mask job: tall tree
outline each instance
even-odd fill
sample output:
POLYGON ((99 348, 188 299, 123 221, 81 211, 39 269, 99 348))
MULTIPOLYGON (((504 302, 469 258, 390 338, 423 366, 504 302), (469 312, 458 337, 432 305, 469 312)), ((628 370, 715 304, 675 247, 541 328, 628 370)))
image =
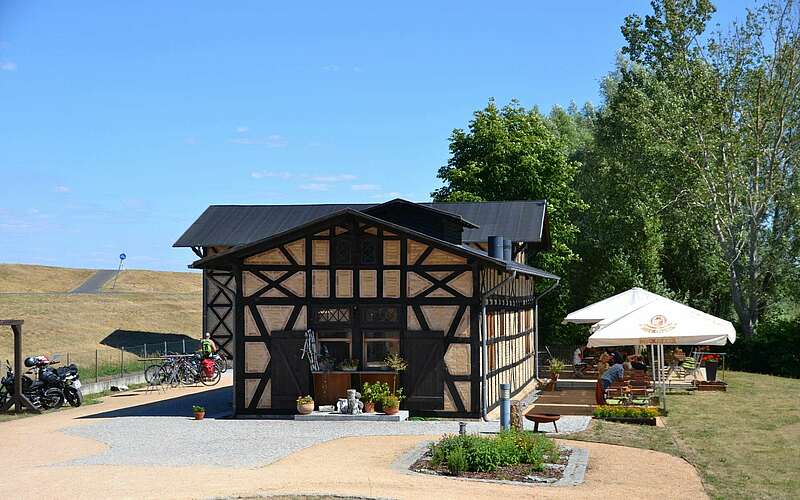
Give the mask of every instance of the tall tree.
POLYGON ((715 9, 708 0, 659 0, 652 3, 653 15, 627 17, 622 30, 628 44, 622 49, 631 61, 621 69, 621 77, 612 106, 624 107, 651 139, 650 148, 659 147, 671 162, 657 171, 642 172, 641 179, 650 179, 665 204, 682 204, 712 237, 727 274, 733 306, 745 336, 754 333, 760 316, 773 296, 798 269, 797 243, 800 184, 797 167, 800 156, 800 17, 797 6, 792 0, 772 3, 748 12, 745 23, 735 25, 728 33, 704 38, 705 27, 715 9))
POLYGON ((525 109, 515 100, 499 109, 493 100, 485 108, 475 112, 467 130, 455 129, 450 138, 450 158, 447 164, 439 169, 438 177, 444 181, 444 185, 431 195, 435 201, 457 201, 520 200, 547 199, 553 251, 534 256, 534 262, 556 273, 563 272, 569 263, 579 259, 573 248, 578 230, 571 220, 574 213, 585 207, 572 185, 579 164, 567 158, 565 146, 538 111, 525 109))
MULTIPOLYGON (((529 263, 563 276, 571 264, 579 259, 574 250, 578 229, 572 221, 576 212, 583 210, 586 206, 574 190, 574 178, 579 164, 567 158, 567 146, 548 121, 535 109, 527 110, 514 100, 502 108, 497 107, 493 99, 485 108, 475 112, 467 130, 455 129, 450 138, 450 158, 447 164, 439 169, 438 176, 445 184, 431 194, 435 201, 455 201, 524 200, 547 199, 552 249, 529 257, 529 263)), ((569 294, 569 284, 565 279, 558 291, 543 307, 543 334, 553 339, 553 326, 558 324, 565 311, 569 294)))

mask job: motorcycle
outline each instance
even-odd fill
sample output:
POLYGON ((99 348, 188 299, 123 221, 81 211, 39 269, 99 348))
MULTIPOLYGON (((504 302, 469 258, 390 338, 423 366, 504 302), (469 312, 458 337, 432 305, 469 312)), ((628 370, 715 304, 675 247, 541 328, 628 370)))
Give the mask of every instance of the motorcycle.
MULTIPOLYGON (((54 409, 59 408, 63 405, 65 398, 63 391, 59 386, 60 382, 56 374, 46 370, 42 370, 40 365, 40 376, 38 380, 33 379, 26 374, 31 373, 30 369, 22 378, 22 392, 37 409, 54 409)), ((4 405, 7 399, 11 397, 14 393, 14 373, 10 363, 7 359, 6 362, 6 376, 0 380, 0 406, 4 405)), ((26 359, 26 366, 33 368, 33 366, 28 364, 26 359)))
POLYGON ((81 388, 81 382, 79 378, 79 373, 78 368, 74 363, 67 366, 58 368, 55 372, 59 378, 62 391, 67 402, 70 406, 77 407, 81 406, 83 402, 83 394, 81 388))

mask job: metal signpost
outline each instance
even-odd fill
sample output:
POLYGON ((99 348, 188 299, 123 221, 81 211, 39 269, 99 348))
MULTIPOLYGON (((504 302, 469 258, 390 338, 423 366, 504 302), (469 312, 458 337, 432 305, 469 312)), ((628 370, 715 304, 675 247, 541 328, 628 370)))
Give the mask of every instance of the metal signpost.
POLYGON ((123 262, 127 257, 125 253, 121 253, 119 256, 120 261, 119 262, 118 270, 114 277, 114 280, 111 288, 114 289, 116 282, 118 276, 121 271, 123 264, 123 262))

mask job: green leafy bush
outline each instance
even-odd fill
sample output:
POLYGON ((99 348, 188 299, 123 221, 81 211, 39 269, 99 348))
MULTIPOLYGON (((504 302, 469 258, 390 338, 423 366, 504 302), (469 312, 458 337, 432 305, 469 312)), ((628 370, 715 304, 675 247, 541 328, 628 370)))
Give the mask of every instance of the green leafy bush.
MULTIPOLYGON (((544 463, 548 462, 553 463, 558 461, 560 456, 560 450, 554 441, 544 435, 529 432, 505 431, 494 437, 475 435, 462 435, 446 436, 430 446, 431 462, 433 466, 446 466, 451 469, 451 457, 454 453, 459 455, 463 453, 465 461, 465 470, 473 472, 491 472, 500 467, 518 464, 530 464, 534 470, 543 470, 544 463)), ((460 456, 452 460, 457 464, 461 460, 460 456)))
POLYGON ((463 447, 458 446, 453 448, 447 458, 447 467, 450 474, 457 476, 467 470, 467 457, 463 447))
POLYGON ((366 402, 383 403, 386 398, 390 395, 390 390, 387 383, 379 381, 371 384, 365 381, 360 392, 362 395, 361 399, 366 402))
POLYGON ((594 412, 594 416, 598 418, 654 418, 658 416, 659 412, 657 408, 649 407, 623 406, 602 405, 595 408, 594 412))

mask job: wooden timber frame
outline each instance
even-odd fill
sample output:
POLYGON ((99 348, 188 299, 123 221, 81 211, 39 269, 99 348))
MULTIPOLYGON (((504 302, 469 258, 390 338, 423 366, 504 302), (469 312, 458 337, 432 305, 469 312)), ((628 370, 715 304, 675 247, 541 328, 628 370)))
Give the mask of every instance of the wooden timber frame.
MULTIPOLYGON (((364 362, 363 338, 371 327, 398 331, 400 351, 410 366, 399 378, 407 398, 402 405, 416 415, 449 417, 478 416, 481 411, 481 296, 509 276, 508 272, 470 252, 388 222, 353 212, 334 215, 267 239, 222 253, 207 264, 196 264, 204 269, 205 328, 234 359, 234 409, 237 416, 295 413, 295 398, 313 392, 311 375, 307 362, 299 358, 307 328, 320 333, 332 327, 326 321, 335 316, 339 327, 350 331, 351 357, 364 362), (376 325, 383 317, 393 310, 391 325, 376 325)), ((487 299, 489 361, 487 405, 490 411, 499 404, 499 383, 510 382, 516 395, 535 379, 534 277, 520 274, 487 299)))
POLYGON ((22 380, 23 376, 22 363, 22 330, 23 320, 0 320, 0 326, 9 326, 13 334, 14 358, 14 390, 0 410, 6 413, 13 405, 15 408, 15 412, 20 413, 25 408, 35 413, 42 413, 32 403, 22 391, 22 380))

